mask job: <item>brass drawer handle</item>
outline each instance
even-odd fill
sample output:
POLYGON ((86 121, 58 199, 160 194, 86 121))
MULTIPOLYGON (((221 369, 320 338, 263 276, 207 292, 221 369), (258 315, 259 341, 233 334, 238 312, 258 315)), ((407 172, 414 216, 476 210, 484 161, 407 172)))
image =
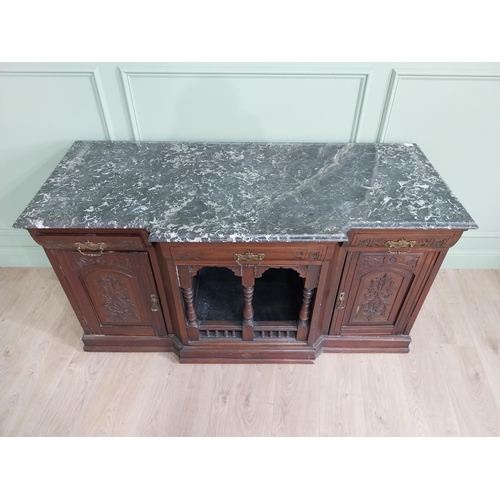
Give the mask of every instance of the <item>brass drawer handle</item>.
POLYGON ((151 294, 150 296, 151 304, 151 311, 153 312, 157 312, 159 309, 159 301, 155 294, 151 294))
POLYGON ((262 253, 254 254, 249 250, 244 254, 240 254, 236 253, 235 252, 234 257, 236 261, 239 265, 242 265, 258 263, 262 262, 266 254, 262 253))
POLYGON ((77 248, 78 252, 85 256, 96 257, 102 255, 103 251, 108 246, 104 243, 94 243, 87 240, 85 243, 74 243, 75 247, 77 248), (82 250, 87 250, 91 253, 86 253, 82 250), (95 253, 96 250, 99 250, 99 253, 95 253))
POLYGON ((407 241, 404 236, 403 238, 397 241, 386 241, 385 245, 388 249, 389 253, 394 253, 398 254, 403 253, 408 253, 412 247, 416 244, 416 240, 407 241), (404 251, 400 251, 401 248, 406 248, 406 250, 404 251), (397 251, 391 251, 391 249, 397 249, 397 251))
POLYGON ((345 307, 344 301, 345 299, 345 292, 341 292, 338 297, 337 306, 338 309, 344 309, 345 307))

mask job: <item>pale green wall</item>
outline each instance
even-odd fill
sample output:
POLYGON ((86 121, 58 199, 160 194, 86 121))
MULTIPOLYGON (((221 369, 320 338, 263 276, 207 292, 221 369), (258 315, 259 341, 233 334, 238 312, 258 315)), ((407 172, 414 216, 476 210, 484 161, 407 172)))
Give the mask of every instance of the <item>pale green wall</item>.
POLYGON ((47 266, 48 262, 42 250, 32 242, 26 231, 12 229, 11 225, 74 140, 129 140, 298 141, 417 142, 480 226, 480 230, 468 232, 450 252, 444 267, 467 268, 500 268, 500 63, 440 63, 266 64, 194 64, 62 63, 57 64, 0 64, 0 266, 47 266))

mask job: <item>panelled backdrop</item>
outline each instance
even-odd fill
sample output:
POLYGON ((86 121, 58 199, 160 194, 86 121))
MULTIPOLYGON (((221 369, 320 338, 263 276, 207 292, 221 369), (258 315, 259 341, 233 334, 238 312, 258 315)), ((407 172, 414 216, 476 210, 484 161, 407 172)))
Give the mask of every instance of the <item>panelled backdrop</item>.
POLYGON ((11 225, 45 180, 74 140, 144 140, 350 142, 415 142, 420 146, 480 226, 480 230, 467 232, 446 258, 444 268, 500 268, 500 63, 342 63, 263 64, 69 63, 37 64, 0 64, 0 266, 49 266, 45 255, 24 230, 11 229, 11 225))

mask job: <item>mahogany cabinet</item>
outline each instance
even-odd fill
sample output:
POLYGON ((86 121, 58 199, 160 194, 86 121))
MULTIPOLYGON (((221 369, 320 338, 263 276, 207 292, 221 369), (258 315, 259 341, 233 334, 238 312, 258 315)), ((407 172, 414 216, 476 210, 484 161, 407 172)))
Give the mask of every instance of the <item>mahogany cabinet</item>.
POLYGON ((82 326, 84 349, 90 351, 174 351, 182 362, 201 363, 282 362, 309 363, 323 352, 408 352, 410 330, 449 247, 456 243, 463 231, 441 230, 350 230, 348 242, 244 243, 150 243, 146 231, 104 230, 84 231, 31 229, 32 237, 43 246, 82 326))

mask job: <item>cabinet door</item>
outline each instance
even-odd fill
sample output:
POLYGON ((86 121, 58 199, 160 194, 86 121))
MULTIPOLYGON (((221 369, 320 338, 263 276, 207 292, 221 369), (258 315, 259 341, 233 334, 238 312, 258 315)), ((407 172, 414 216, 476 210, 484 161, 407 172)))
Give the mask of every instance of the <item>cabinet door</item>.
POLYGON ((147 252, 106 252, 99 256, 84 256, 74 251, 55 251, 54 253, 79 309, 79 316, 86 334, 165 336, 165 328, 149 257, 147 252))
POLYGON ((332 322, 331 335, 374 335, 402 333, 412 310, 412 305, 416 301, 421 284, 429 267, 429 260, 434 258, 431 253, 417 252, 395 256, 386 252, 366 251, 348 251, 332 322))

